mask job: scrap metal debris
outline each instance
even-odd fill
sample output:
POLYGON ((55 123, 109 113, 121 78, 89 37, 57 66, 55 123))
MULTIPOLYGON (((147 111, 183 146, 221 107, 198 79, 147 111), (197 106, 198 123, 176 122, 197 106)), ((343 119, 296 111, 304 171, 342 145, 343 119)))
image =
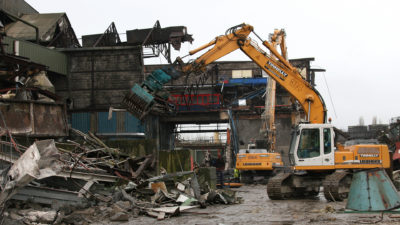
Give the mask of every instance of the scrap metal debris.
POLYGON ((41 141, 37 141, 24 152, 21 156, 8 170, 4 170, 0 179, 1 187, 0 202, 0 206, 3 206, 5 202, 9 199, 16 193, 18 189, 26 185, 35 179, 39 180, 48 177, 56 175, 60 170, 61 168, 59 164, 57 164, 57 160, 59 156, 58 152, 53 140, 45 140, 41 141))
POLYGON ((393 179, 393 183, 397 190, 398 191, 400 191, 400 170, 395 170, 397 171, 393 171, 393 176, 392 174, 393 179))
MULTIPOLYGON (((10 221, 17 221, 27 224, 38 223, 47 224, 68 223, 66 224, 89 223, 100 221, 127 221, 131 217, 144 215, 161 220, 187 212, 194 208, 202 208, 212 204, 229 204, 240 203, 241 199, 236 196, 236 192, 226 189, 214 190, 210 184, 216 182, 205 179, 201 174, 194 171, 186 171, 175 173, 167 173, 157 176, 156 158, 152 154, 141 156, 135 156, 124 153, 119 149, 109 147, 99 138, 90 132, 86 134, 71 128, 71 139, 56 143, 53 139, 37 141, 28 148, 18 143, 19 149, 23 154, 18 154, 14 148, 12 154, 2 150, 0 154, 2 168, 8 168, 2 172, 0 206, 4 209, 1 214, 0 223, 6 224, 10 221)), ((5 141, 0 143, 12 149, 14 145, 5 141)))

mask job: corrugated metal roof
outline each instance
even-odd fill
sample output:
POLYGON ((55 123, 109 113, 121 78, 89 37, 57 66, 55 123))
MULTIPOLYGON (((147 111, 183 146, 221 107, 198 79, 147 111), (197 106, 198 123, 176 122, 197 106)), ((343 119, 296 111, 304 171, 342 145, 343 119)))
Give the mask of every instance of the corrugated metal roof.
POLYGON ((33 7, 23 0, 0 0, 0 8, 5 10, 10 13, 11 13, 16 16, 20 15, 21 14, 34 14, 39 12, 33 8, 33 7))
MULTIPOLYGON (((53 37, 57 27, 57 23, 62 23, 64 22, 60 19, 67 14, 64 13, 51 13, 47 14, 30 14, 24 15, 20 18, 25 21, 30 23, 39 28, 39 40, 45 42, 50 41, 53 37)), ((7 35, 16 38, 26 40, 35 40, 36 36, 35 29, 19 21, 11 24, 7 26, 5 30, 7 35)), ((58 24, 61 26, 63 24, 58 24)))

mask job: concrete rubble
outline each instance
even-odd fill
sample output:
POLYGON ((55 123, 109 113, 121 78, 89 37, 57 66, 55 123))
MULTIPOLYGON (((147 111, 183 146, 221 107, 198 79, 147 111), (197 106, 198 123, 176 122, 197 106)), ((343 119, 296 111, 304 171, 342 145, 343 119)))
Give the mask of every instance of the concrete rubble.
POLYGON ((28 148, 20 144, 21 156, 17 153, 3 157, 6 161, 2 163, 3 167, 8 163, 8 169, 2 170, 0 202, 2 208, 1 215, 1 222, 8 225, 11 220, 15 224, 86 224, 102 221, 128 221, 130 217, 147 216, 161 220, 187 212, 194 208, 204 208, 209 205, 220 204, 231 204, 240 203, 241 199, 237 197, 235 192, 228 189, 215 190, 215 182, 204 176, 204 171, 216 171, 203 168, 201 170, 167 173, 157 176, 156 165, 156 159, 151 154, 139 157, 122 153, 119 149, 109 147, 92 133, 85 134, 77 130, 71 129, 74 139, 58 142, 52 139, 37 141, 28 148))
POLYGON ((400 191, 400 170, 395 170, 397 171, 393 171, 393 183, 397 190, 400 191))

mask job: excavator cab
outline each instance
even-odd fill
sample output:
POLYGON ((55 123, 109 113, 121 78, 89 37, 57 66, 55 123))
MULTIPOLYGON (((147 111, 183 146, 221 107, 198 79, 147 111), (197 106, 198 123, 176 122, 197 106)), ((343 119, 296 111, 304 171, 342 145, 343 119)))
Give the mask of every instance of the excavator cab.
POLYGON ((293 133, 289 151, 289 155, 291 166, 308 166, 316 168, 319 166, 325 166, 334 165, 334 135, 333 126, 329 124, 299 124, 295 129, 293 133))

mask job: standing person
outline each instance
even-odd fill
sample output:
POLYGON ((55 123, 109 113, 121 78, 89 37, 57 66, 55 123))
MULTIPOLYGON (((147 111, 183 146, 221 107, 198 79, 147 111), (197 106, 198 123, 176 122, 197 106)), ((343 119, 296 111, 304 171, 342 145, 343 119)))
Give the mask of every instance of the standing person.
POLYGON ((224 176, 225 162, 221 155, 219 151, 218 152, 218 157, 215 164, 217 176, 217 183, 219 184, 219 188, 223 188, 224 186, 224 176))
POLYGON ((208 149, 205 154, 204 160, 203 162, 203 166, 206 167, 210 167, 211 165, 211 155, 208 149))

